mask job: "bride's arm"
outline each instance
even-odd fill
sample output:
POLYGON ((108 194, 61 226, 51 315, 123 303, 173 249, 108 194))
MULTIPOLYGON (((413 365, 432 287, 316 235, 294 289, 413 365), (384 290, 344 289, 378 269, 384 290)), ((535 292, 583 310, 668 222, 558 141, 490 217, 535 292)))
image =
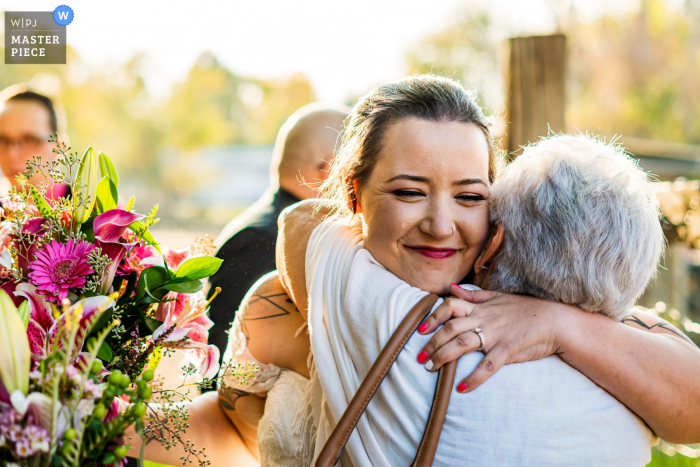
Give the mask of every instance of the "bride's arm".
POLYGON ((668 442, 683 443, 700 443, 700 350, 681 332, 661 318, 638 311, 626 319, 624 324, 598 314, 584 312, 575 307, 529 297, 489 292, 468 292, 451 285, 450 291, 461 298, 478 304, 450 298, 428 319, 425 334, 433 333, 441 323, 445 323, 423 349, 434 364, 433 372, 445 363, 475 350, 480 344, 478 336, 470 329, 481 328, 486 340, 486 356, 472 374, 463 381, 466 386, 460 392, 471 392, 505 364, 539 359, 555 354, 609 392, 643 419, 657 435, 668 442))
MULTIPOLYGON (((194 447, 198 449, 205 447, 206 459, 210 461, 212 465, 234 465, 242 467, 259 467, 260 463, 251 453, 245 445, 239 433, 226 417, 219 405, 216 393, 210 392, 196 398, 191 402, 181 403, 189 412, 188 426, 187 430, 181 434, 183 440, 190 440, 194 447)), ((157 440, 147 444, 145 451, 145 459, 174 466, 184 465, 181 456, 187 455, 180 444, 166 450, 157 440)), ((132 426, 126 433, 127 442, 132 443, 128 456, 139 458, 142 443, 141 439, 132 426)))
POLYGON ((281 282, 284 288, 297 306, 302 315, 306 320, 308 307, 305 275, 305 261, 307 246, 313 230, 322 222, 323 217, 327 214, 328 210, 315 211, 315 206, 318 200, 305 200, 289 207, 282 212, 278 222, 279 230, 276 251, 276 262, 281 282))

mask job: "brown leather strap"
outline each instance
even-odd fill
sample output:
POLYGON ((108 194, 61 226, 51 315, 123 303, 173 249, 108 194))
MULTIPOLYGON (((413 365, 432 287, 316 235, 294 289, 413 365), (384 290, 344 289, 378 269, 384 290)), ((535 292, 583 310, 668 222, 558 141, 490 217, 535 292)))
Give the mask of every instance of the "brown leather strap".
POLYGON ((414 467, 427 467, 432 466, 439 441, 453 389, 457 365, 457 361, 455 360, 444 365, 440 370, 436 389, 430 414, 423 437, 413 464, 414 467))
MULTIPOLYGON (((316 467, 332 467, 337 461, 350 436, 366 407, 406 343, 430 312, 438 298, 435 294, 430 294, 417 303, 404 319, 382 350, 324 446, 315 464, 316 467)), ((456 362, 451 365, 445 365, 441 370, 426 430, 413 465, 422 467, 432 465, 440 434, 444 421, 454 381, 456 362)))

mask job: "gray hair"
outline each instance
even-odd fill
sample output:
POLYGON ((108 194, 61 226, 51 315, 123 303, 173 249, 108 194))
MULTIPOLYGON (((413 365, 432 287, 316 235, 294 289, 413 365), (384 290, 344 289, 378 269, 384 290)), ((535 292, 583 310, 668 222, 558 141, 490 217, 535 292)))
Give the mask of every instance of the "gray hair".
POLYGON ((584 310, 603 314, 617 320, 623 319, 655 275, 664 245, 664 238, 659 220, 659 207, 648 176, 621 148, 584 135, 561 135, 544 139, 537 144, 526 148, 522 155, 507 167, 490 191, 490 216, 493 224, 502 223, 505 231, 504 241, 495 259, 488 286, 494 290, 528 295, 578 306, 584 310))

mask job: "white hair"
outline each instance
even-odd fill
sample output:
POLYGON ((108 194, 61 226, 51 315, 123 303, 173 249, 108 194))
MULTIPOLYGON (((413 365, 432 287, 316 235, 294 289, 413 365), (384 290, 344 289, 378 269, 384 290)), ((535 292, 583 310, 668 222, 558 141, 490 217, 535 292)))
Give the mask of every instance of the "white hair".
POLYGON ((490 216, 493 224, 502 223, 505 231, 504 241, 495 259, 488 288, 505 292, 529 295, 578 306, 584 310, 603 314, 617 320, 624 318, 656 273, 664 245, 664 238, 659 219, 659 207, 648 176, 620 147, 583 135, 561 135, 547 138, 525 149, 522 155, 509 165, 490 190, 490 216))

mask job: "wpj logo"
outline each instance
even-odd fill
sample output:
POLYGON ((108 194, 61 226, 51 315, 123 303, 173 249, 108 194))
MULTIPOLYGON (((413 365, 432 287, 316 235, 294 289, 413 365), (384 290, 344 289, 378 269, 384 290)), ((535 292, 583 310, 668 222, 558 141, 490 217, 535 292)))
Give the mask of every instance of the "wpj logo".
POLYGON ((66 64, 66 27, 73 19, 73 12, 69 7, 61 6, 53 12, 48 11, 36 12, 5 12, 5 64, 66 64))

